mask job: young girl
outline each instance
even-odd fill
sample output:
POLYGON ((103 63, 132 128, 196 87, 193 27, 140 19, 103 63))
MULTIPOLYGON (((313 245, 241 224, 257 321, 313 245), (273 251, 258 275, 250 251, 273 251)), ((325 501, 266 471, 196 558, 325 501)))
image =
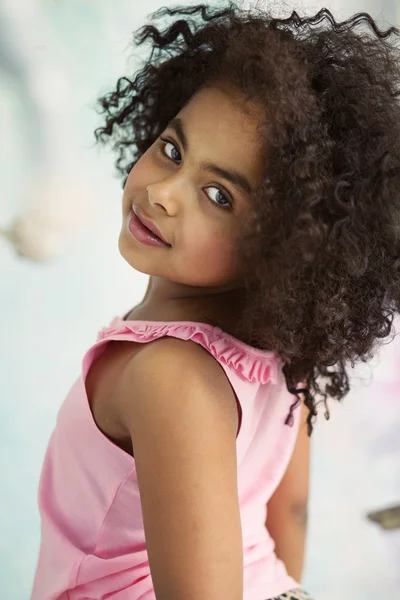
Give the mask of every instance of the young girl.
POLYGON ((83 359, 82 374, 63 403, 45 458, 39 492, 42 540, 32 600, 253 600, 310 598, 300 587, 304 547, 310 434, 318 403, 330 398, 342 399, 349 390, 347 365, 371 358, 379 341, 391 334, 393 315, 400 310, 400 52, 388 39, 399 30, 381 31, 365 12, 339 24, 325 8, 314 17, 275 19, 260 10, 243 10, 230 3, 221 9, 199 6, 162 9, 154 17, 177 17, 161 29, 149 24, 138 32, 136 44, 151 41, 151 55, 134 78, 120 78, 114 91, 99 100, 106 119, 96 133, 99 141, 110 141, 119 154, 117 165, 124 179, 120 252, 133 269, 150 275, 148 290, 141 303, 103 330, 83 359))

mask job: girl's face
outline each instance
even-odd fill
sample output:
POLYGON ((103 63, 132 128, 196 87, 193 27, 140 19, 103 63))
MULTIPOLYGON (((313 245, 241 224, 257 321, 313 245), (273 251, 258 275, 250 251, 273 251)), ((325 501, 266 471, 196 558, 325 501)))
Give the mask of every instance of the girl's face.
POLYGON ((240 233, 240 226, 250 209, 250 191, 259 183, 262 172, 260 145, 257 134, 258 119, 250 116, 230 100, 233 91, 228 88, 205 87, 195 94, 131 170, 124 189, 123 200, 123 219, 119 242, 120 252, 130 265, 141 272, 185 285, 206 288, 228 289, 240 279, 241 263, 235 239, 240 233), (136 207, 153 222, 169 245, 156 247, 144 244, 131 233, 129 225, 132 215, 132 207, 136 207))

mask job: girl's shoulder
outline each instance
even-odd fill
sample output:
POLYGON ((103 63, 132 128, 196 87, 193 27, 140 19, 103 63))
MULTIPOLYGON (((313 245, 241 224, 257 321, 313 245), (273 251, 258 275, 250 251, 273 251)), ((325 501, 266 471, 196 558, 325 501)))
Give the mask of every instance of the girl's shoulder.
POLYGON ((217 382, 220 375, 215 369, 216 363, 208 353, 197 344, 166 336, 153 339, 149 344, 114 337, 102 339, 108 342, 100 353, 93 352, 84 380, 87 399, 94 421, 98 429, 118 446, 133 456, 133 451, 130 433, 125 413, 127 402, 132 406, 141 393, 140 388, 144 375, 147 379, 148 387, 154 385, 157 390, 170 390, 174 394, 174 386, 181 385, 182 379, 188 376, 194 381, 193 373, 201 373, 207 378, 217 382))
MULTIPOLYGON (((214 393, 225 398, 227 411, 237 411, 237 402, 246 388, 268 383, 277 383, 281 380, 278 357, 273 353, 253 348, 213 325, 192 321, 153 321, 131 320, 116 317, 99 332, 97 341, 86 354, 83 361, 83 372, 89 404, 96 424, 106 435, 131 452, 129 433, 121 404, 126 403, 126 398, 120 399, 118 392, 123 386, 123 377, 135 377, 138 365, 146 372, 151 380, 167 390, 189 378, 189 373, 193 368, 195 375, 190 375, 192 381, 202 377, 214 383, 214 393), (161 368, 166 364, 170 365, 167 370, 161 368)), ((132 390, 137 388, 132 382, 132 390)))

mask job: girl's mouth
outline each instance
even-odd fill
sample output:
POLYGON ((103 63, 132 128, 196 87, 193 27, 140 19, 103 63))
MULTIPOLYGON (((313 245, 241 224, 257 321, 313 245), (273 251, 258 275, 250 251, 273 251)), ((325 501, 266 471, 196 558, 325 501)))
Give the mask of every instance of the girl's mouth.
POLYGON ((132 210, 128 224, 128 228, 130 232, 137 240, 146 245, 152 246, 163 247, 169 247, 171 246, 162 240, 155 234, 151 231, 144 225, 132 210))

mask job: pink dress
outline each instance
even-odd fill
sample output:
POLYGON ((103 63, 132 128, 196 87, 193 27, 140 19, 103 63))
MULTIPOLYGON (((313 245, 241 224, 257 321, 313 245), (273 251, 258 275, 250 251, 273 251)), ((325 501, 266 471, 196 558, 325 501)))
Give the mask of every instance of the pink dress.
POLYGON ((294 398, 287 390, 279 359, 272 353, 252 348, 216 327, 197 322, 127 321, 115 317, 110 326, 101 331, 97 341, 84 356, 81 375, 73 386, 60 409, 44 460, 39 488, 39 506, 41 517, 41 546, 31 600, 155 600, 146 547, 139 492, 134 459, 106 438, 95 425, 88 403, 84 383, 90 366, 111 340, 124 340, 145 343, 164 336, 170 336, 201 344, 221 365, 238 397, 240 421, 237 443, 238 486, 243 538, 244 564, 244 600, 266 600, 298 587, 274 552, 274 544, 265 527, 266 504, 281 480, 292 453, 298 429, 300 409, 295 408, 293 427, 283 424, 294 398))

